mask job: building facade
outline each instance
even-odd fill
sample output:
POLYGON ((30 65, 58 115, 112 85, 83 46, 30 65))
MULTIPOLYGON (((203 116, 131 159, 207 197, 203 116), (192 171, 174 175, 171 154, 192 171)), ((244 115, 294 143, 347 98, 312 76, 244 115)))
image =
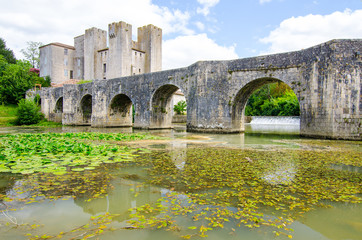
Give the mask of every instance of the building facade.
POLYGON ((53 84, 60 84, 71 79, 85 80, 108 79, 152 72, 162 71, 162 30, 152 24, 138 28, 137 42, 132 40, 132 25, 122 22, 117 23, 112 23, 108 25, 108 32, 94 27, 86 30, 84 34, 74 38, 74 46, 71 46, 59 43, 51 43, 40 47, 40 77, 50 76, 53 84))

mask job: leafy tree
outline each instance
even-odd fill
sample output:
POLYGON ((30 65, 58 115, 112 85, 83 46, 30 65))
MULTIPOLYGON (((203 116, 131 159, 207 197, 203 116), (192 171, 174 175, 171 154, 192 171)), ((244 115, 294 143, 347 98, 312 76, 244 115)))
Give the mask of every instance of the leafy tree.
POLYGON ((297 98, 292 89, 287 85, 281 82, 270 84, 263 86, 252 94, 249 99, 247 105, 245 109, 245 115, 250 116, 299 116, 300 112, 299 103, 297 98))
POLYGON ((27 90, 34 87, 36 83, 42 84, 42 86, 46 85, 47 83, 45 79, 40 77, 36 74, 29 71, 31 67, 30 63, 26 61, 18 60, 15 64, 11 64, 7 63, 3 57, 0 57, 0 103, 9 104, 17 104, 20 100, 24 98, 27 90))
POLYGON ((43 45, 41 42, 38 42, 28 41, 27 44, 28 45, 26 49, 22 49, 21 52, 25 57, 25 59, 29 61, 32 65, 35 68, 39 68, 40 56, 39 56, 40 54, 39 47, 43 45))
POLYGON ((6 43, 1 37, 0 40, 0 55, 2 55, 7 63, 11 63, 14 64, 16 63, 16 59, 14 55, 13 51, 6 47, 6 43))
POLYGON ((186 112, 187 106, 186 101, 180 101, 175 105, 174 106, 174 110, 177 114, 182 115, 184 115, 186 112))
POLYGON ((36 124, 40 122, 44 117, 42 113, 40 112, 40 108, 34 101, 26 99, 21 99, 18 104, 18 108, 17 108, 15 124, 18 125, 25 125, 36 124))

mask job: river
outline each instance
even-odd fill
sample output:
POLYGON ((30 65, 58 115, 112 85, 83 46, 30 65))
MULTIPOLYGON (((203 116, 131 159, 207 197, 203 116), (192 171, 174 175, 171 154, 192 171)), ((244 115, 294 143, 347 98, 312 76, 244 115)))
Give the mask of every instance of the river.
MULTIPOLYGON (((58 195, 54 199, 34 197, 34 201, 23 204, 21 200, 30 197, 32 191, 26 192, 27 184, 48 184, 34 177, 24 178, 20 176, 7 173, 0 173, 0 193, 9 197, 16 197, 17 201, 10 202, 17 211, 11 211, 0 205, 0 233, 1 239, 44 239, 49 238, 78 239, 86 238, 101 239, 146 239, 199 239, 204 232, 200 226, 207 225, 208 221, 194 222, 198 215, 216 214, 214 210, 220 215, 222 211, 230 211, 233 216, 221 222, 223 226, 207 231, 208 239, 339 239, 362 239, 362 204, 323 200, 323 204, 330 207, 316 207, 312 210, 296 214, 295 218, 281 234, 277 233, 274 228, 269 228, 266 222, 252 228, 246 225, 236 226, 234 214, 241 210, 233 200, 224 205, 217 201, 213 204, 195 204, 193 213, 171 216, 178 226, 166 231, 157 227, 143 229, 129 226, 130 214, 145 210, 135 209, 147 205, 156 205, 162 199, 161 205, 180 209, 189 205, 195 192, 184 190, 185 186, 180 187, 178 182, 170 188, 165 183, 155 184, 147 182, 152 174, 149 165, 123 164, 108 168, 106 167, 90 171, 101 187, 107 192, 100 198, 91 198, 86 194, 91 188, 72 196, 69 192, 58 195), (177 201, 179 205, 171 205, 177 201)), ((246 125, 246 132, 241 134, 204 134, 186 133, 184 124, 176 125, 173 130, 154 130, 149 133, 169 139, 129 143, 130 147, 145 148, 158 154, 147 155, 147 159, 163 156, 174 164, 177 175, 170 175, 162 180, 175 176, 184 177, 182 173, 190 170, 192 156, 205 153, 212 153, 221 158, 230 159, 246 151, 253 153, 239 160, 246 163, 255 164, 261 156, 269 157, 277 163, 258 173, 263 182, 272 188, 291 187, 299 178, 299 167, 294 158, 298 158, 298 151, 309 154, 316 152, 320 154, 329 153, 335 148, 349 151, 356 156, 361 152, 361 142, 316 140, 299 138, 299 122, 292 118, 281 124, 275 124, 274 120, 262 119, 254 119, 255 121, 246 125), (237 155, 229 155, 231 151, 237 155)), ((0 128, 0 134, 52 132, 146 132, 129 128, 114 128, 98 129, 87 127, 64 127, 55 128, 0 128)), ((256 207, 258 213, 262 214, 264 219, 275 219, 294 214, 293 210, 277 211, 264 207, 256 207)), ((330 168, 335 172, 351 172, 361 179, 362 167, 331 163, 330 168)), ((210 190, 201 189, 197 194, 201 194, 218 191, 219 189, 211 186, 210 190)), ((83 183, 78 176, 79 185, 83 183)), ((145 215, 152 215, 152 210, 145 215)), ((261 218, 254 223, 259 224, 261 218)), ((167 171, 161 168, 157 171, 167 171)), ((361 193, 361 183, 358 189, 361 193)), ((359 155, 358 161, 362 161, 359 155)), ((211 195, 216 199, 216 195, 211 195)))

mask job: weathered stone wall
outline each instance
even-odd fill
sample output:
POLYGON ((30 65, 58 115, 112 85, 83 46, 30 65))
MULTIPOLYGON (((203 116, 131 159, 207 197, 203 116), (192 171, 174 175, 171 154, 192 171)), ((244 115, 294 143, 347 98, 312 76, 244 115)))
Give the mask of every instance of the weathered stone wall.
POLYGON ((74 45, 75 49, 74 56, 74 61, 73 65, 74 73, 74 79, 84 80, 84 35, 80 35, 80 36, 74 38, 74 45))
MULTIPOLYGON (((92 94, 93 87, 93 83, 88 83, 84 84, 63 85, 63 119, 62 123, 65 125, 91 125, 91 122, 84 112, 82 108, 82 103, 86 100, 87 96, 91 96, 91 104, 92 104, 94 96, 92 94)), ((91 106, 91 112, 94 107, 91 106)), ((85 104, 87 105, 87 101, 85 104)))
POLYGON ((299 100, 301 111, 301 135, 306 136, 339 139, 361 139, 361 117, 360 112, 362 104, 361 95, 361 60, 362 40, 334 40, 305 50, 293 52, 228 61, 218 61, 198 62, 186 68, 157 72, 102 81, 95 81, 91 84, 74 86, 66 85, 63 90, 64 102, 63 124, 90 124, 95 127, 120 126, 130 126, 131 103, 135 110, 135 114, 133 126, 139 128, 170 128, 172 120, 172 96, 179 89, 184 93, 187 104, 187 131, 231 133, 243 131, 244 123, 244 108, 251 93, 264 84, 279 81, 283 81, 293 89, 299 100), (92 96, 92 115, 91 122, 86 122, 81 115, 82 109, 81 103, 87 93, 92 96))
POLYGON ((40 47, 40 77, 50 76, 52 83, 57 84, 70 79, 70 71, 73 71, 73 67, 74 63, 73 64, 74 54, 74 47, 56 43, 53 43, 40 47))
POLYGON ((62 122, 62 111, 58 111, 56 108, 57 103, 63 98, 63 87, 52 88, 50 87, 48 88, 43 88, 41 92, 42 92, 41 97, 41 106, 42 112, 48 120, 56 122, 62 122))
POLYGON ((144 65, 145 71, 143 72, 154 72, 162 70, 162 29, 150 24, 146 26, 138 28, 138 43, 141 50, 145 51, 145 61, 144 65))
POLYGON ((113 78, 131 75, 132 47, 132 25, 128 24, 124 22, 115 23, 109 24, 109 32, 108 30, 109 38, 109 49, 108 66, 107 74, 108 78, 113 78))
POLYGON ((175 114, 177 115, 173 115, 172 123, 186 123, 187 121, 187 116, 185 115, 179 115, 175 114))
POLYGON ((90 28, 85 31, 84 44, 84 79, 87 80, 99 79, 102 74, 102 70, 100 61, 101 61, 98 57, 98 50, 107 48, 107 31, 95 28, 90 28))
POLYGON ((146 53, 143 51, 133 49, 132 52, 132 74, 130 75, 134 75, 141 74, 145 73, 145 59, 146 53))

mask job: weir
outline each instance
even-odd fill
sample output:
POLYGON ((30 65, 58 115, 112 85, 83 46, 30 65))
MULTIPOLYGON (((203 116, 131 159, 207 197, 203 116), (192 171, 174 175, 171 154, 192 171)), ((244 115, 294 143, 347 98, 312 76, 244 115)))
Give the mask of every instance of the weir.
POLYGON ((253 92, 264 84, 281 81, 289 85, 297 96, 300 106, 300 135, 311 137, 339 139, 362 140, 361 133, 361 110, 362 106, 361 91, 362 39, 355 40, 334 40, 300 51, 226 61, 204 61, 195 63, 189 67, 104 80, 100 79, 87 84, 73 85, 66 85, 56 88, 43 88, 41 92, 41 108, 47 119, 61 122, 66 125, 90 125, 94 127, 132 126, 136 128, 154 129, 159 128, 170 128, 172 119, 171 97, 178 89, 184 94, 187 102, 187 132, 234 133, 244 131, 244 110, 248 99, 253 92), (134 110, 134 123, 130 121, 132 114, 134 110))
POLYGON ((250 124, 261 124, 268 125, 273 124, 292 125, 299 125, 300 123, 300 117, 298 116, 253 116, 251 121, 250 124))

